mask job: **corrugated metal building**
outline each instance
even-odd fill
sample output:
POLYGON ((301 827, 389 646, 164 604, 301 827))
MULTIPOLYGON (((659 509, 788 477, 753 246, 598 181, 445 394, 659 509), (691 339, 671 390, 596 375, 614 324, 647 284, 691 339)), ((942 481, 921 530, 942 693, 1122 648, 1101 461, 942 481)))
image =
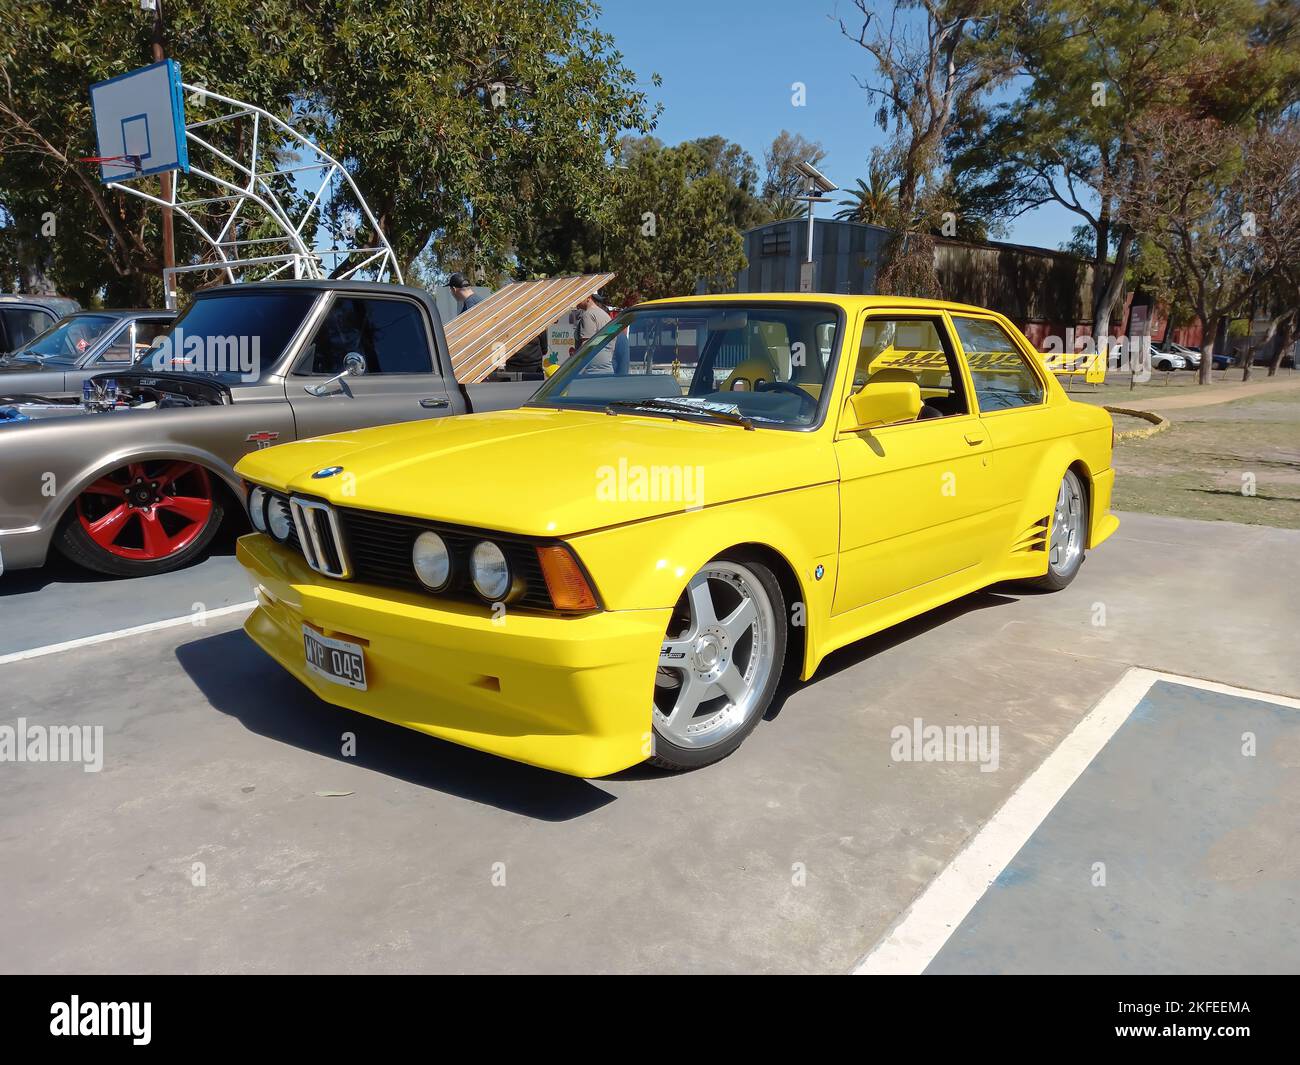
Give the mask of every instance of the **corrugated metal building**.
MULTIPOLYGON (((1067 329, 1082 337, 1091 331, 1092 265, 1070 253, 993 241, 977 244, 936 237, 936 270, 946 299, 995 309, 1013 319, 1035 343, 1047 335, 1064 336, 1067 329)), ((880 226, 829 219, 818 219, 814 228, 813 258, 816 265, 815 290, 840 294, 874 294, 878 267, 891 231, 880 226)), ((769 223, 744 232, 747 267, 737 275, 737 290, 759 292, 798 291, 807 238, 807 220, 793 219, 769 223)), ((1119 313, 1111 331, 1120 332, 1126 316, 1119 313)))

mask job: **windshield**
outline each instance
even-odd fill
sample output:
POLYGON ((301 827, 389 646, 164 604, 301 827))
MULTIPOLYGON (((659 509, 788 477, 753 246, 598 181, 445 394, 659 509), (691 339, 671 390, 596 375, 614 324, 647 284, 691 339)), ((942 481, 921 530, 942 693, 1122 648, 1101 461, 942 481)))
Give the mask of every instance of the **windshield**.
POLYGON ((307 289, 294 291, 229 292, 197 297, 165 336, 158 338, 137 364, 139 370, 204 373, 228 383, 256 381, 277 362, 320 293, 307 289))
POLYGON ((31 358, 49 365, 73 365, 119 320, 115 317, 103 315, 80 315, 61 319, 14 354, 14 358, 23 359, 31 358))
POLYGON ((839 313, 830 306, 722 303, 632 309, 608 324, 558 370, 530 401, 530 406, 610 410, 617 414, 633 413, 733 421, 771 428, 805 428, 817 424, 829 388, 840 323, 839 313))

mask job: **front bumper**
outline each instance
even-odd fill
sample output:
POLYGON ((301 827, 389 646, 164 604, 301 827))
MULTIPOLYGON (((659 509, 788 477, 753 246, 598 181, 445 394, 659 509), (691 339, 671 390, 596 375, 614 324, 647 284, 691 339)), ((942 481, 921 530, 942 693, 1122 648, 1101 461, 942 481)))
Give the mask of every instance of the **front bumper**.
POLYGON ((581 777, 599 777, 637 764, 650 755, 652 691, 659 650, 671 610, 613 611, 572 618, 508 612, 496 622, 485 606, 433 599, 417 593, 325 578, 312 571, 298 554, 255 532, 238 540, 237 557, 258 584, 258 606, 245 622, 245 631, 284 668, 325 701, 463 745, 541 767, 581 777), (360 692, 325 680, 306 670, 302 634, 304 621, 334 637, 364 644, 368 689, 360 692))

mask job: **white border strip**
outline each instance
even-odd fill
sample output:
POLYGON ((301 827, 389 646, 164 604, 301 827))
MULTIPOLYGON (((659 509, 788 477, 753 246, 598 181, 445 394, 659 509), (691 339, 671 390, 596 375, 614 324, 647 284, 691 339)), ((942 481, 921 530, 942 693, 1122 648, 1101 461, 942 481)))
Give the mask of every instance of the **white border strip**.
POLYGON ((1300 700, 1142 668, 1131 668, 1031 775, 1016 790, 987 823, 913 902, 892 929, 853 970, 855 975, 902 975, 923 973, 942 947, 1067 791, 1125 721, 1157 680, 1300 709, 1300 700))
POLYGON ((256 600, 149 623, 36 648, 15 652, 0 656, 0 666, 41 657, 79 648, 100 644, 142 634, 185 625, 201 626, 209 619, 250 610, 257 605, 256 600))

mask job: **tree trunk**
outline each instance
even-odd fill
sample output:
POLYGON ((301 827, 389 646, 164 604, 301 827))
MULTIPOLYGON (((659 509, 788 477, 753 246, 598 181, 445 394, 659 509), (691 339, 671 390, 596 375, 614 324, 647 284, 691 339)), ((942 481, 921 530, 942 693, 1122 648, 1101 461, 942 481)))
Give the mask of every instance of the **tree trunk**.
POLYGON ((1202 327, 1201 354, 1201 363, 1198 375, 1198 384, 1205 385, 1212 383, 1213 355, 1215 340, 1214 328, 1208 320, 1208 316, 1202 307, 1198 312, 1202 327))
POLYGON ((1293 312, 1284 317, 1280 325, 1278 340, 1278 345, 1268 369, 1268 376, 1275 376, 1280 368, 1284 357, 1294 341, 1297 313, 1293 312))
POLYGON ((1252 342, 1246 346, 1243 368, 1242 381, 1245 382, 1249 381, 1251 376, 1254 362, 1255 346, 1252 342))
POLYGON ((1097 294, 1094 302, 1093 329, 1094 342, 1104 365, 1108 368, 1109 329, 1112 312, 1122 287, 1131 243, 1131 235, 1127 227, 1121 227, 1115 263, 1110 265, 1105 285, 1097 292, 1100 281, 1100 271, 1107 266, 1103 260, 1094 265, 1094 290, 1097 294))

